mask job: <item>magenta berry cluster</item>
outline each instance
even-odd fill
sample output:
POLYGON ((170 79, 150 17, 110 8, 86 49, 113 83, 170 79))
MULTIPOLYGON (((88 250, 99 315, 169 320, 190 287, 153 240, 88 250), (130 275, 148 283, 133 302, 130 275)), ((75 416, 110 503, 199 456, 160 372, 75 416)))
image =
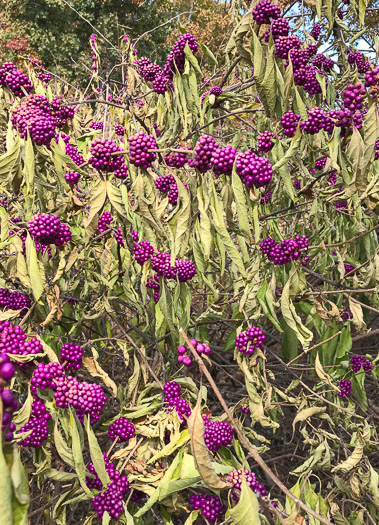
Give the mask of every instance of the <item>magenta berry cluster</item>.
POLYGON ((324 157, 317 159, 314 166, 316 170, 322 170, 325 166, 327 161, 327 157, 324 157))
POLYGON ((71 170, 70 170, 64 174, 66 180, 69 184, 74 185, 80 180, 80 174, 75 172, 71 170))
POLYGON ((301 43, 298 37, 294 35, 288 36, 280 36, 275 39, 275 50, 274 54, 279 58, 283 59, 287 59, 289 54, 291 50, 296 49, 300 49, 301 43))
POLYGON ((284 114, 281 118, 280 123, 282 127, 282 134, 288 137, 293 137, 295 134, 298 124, 300 120, 300 115, 296 114, 291 110, 290 111, 284 114))
POLYGON ((172 382, 166 382, 163 391, 165 396, 164 400, 167 404, 168 412, 172 410, 172 409, 176 409, 179 419, 183 422, 185 417, 189 417, 191 413, 191 409, 188 403, 185 399, 180 397, 181 389, 179 385, 174 381, 172 382))
POLYGON ((124 159, 122 155, 112 155, 112 153, 122 152, 118 145, 110 138, 97 138, 92 143, 90 149, 91 156, 88 162, 96 169, 108 172, 113 172, 125 165, 124 159))
POLYGON ((256 348, 260 349, 263 344, 265 340, 265 336, 260 328, 255 326, 247 328, 245 332, 241 332, 236 338, 235 343, 236 348, 241 352, 245 354, 253 354, 256 348))
POLYGON ((121 137, 123 137, 126 131, 124 127, 118 124, 117 123, 114 127, 115 134, 121 137))
POLYGON ((275 144, 272 140, 275 136, 275 133, 269 132, 270 131, 265 131, 259 135, 258 138, 258 149, 264 153, 268 153, 273 148, 275 144))
POLYGON ((111 424, 109 426, 107 437, 110 439, 114 440, 118 438, 117 442, 121 443, 120 442, 128 440, 134 436, 135 430, 134 426, 130 423, 128 419, 123 417, 120 417, 111 424))
POLYGON ((14 411, 17 410, 17 402, 14 398, 11 390, 6 388, 14 376, 15 372, 14 366, 10 361, 10 359, 7 354, 0 352, 0 394, 1 398, 3 415, 2 420, 2 432, 5 432, 5 441, 11 441, 13 438, 13 433, 15 429, 15 425, 12 421, 14 411))
MULTIPOLYGON (((179 152, 171 151, 168 155, 164 157, 164 162, 165 162, 167 166, 178 169, 182 168, 184 165, 188 163, 188 156, 187 154, 183 152, 179 152)), ((179 149, 189 149, 187 150, 191 149, 187 147, 182 147, 179 149)))
POLYGON ((123 247, 125 247, 125 246, 122 233, 121 228, 117 228, 113 235, 115 239, 117 244, 123 247))
POLYGON ((81 166, 84 162, 84 160, 83 156, 79 153, 77 148, 71 144, 70 143, 70 137, 62 132, 59 132, 61 133, 55 135, 55 141, 58 145, 59 141, 59 138, 63 138, 62 139, 65 145, 65 152, 77 166, 81 166))
POLYGON ((180 75, 183 73, 185 64, 185 52, 184 50, 187 44, 192 53, 196 53, 198 46, 196 39, 193 35, 189 33, 185 33, 180 36, 175 43, 172 49, 167 58, 166 63, 163 69, 162 74, 163 78, 171 80, 177 69, 180 75))
POLYGON ((207 416, 203 416, 204 428, 204 440, 208 450, 213 451, 218 451, 222 447, 228 446, 232 443, 233 435, 233 428, 228 422, 224 421, 214 421, 210 420, 207 416))
POLYGON ((101 121, 99 121, 93 120, 89 126, 90 129, 98 130, 103 131, 104 123, 101 121))
POLYGON ((182 282, 192 279, 196 275, 197 271, 195 266, 192 262, 178 259, 175 260, 174 268, 171 267, 171 257, 169 253, 163 252, 164 253, 158 252, 151 257, 151 266, 158 276, 162 276, 168 279, 174 279, 178 278, 179 281, 182 282))
POLYGON ((348 263, 344 262, 345 274, 349 273, 355 269, 356 268, 352 265, 348 263))
POLYGON ((275 41, 278 37, 282 36, 285 37, 289 35, 290 28, 289 25, 288 20, 284 18, 279 18, 273 20, 270 27, 266 32, 264 36, 266 42, 270 42, 269 41, 271 34, 274 40, 275 41))
POLYGON ((80 382, 75 378, 71 376, 66 377, 62 376, 56 383, 56 388, 54 394, 55 400, 58 407, 66 408, 70 405, 75 408, 77 416, 82 424, 86 414, 90 417, 91 424, 95 423, 99 418, 101 411, 105 404, 107 398, 99 384, 90 384, 86 382, 80 382))
POLYGON ((315 24, 312 29, 310 33, 311 37, 312 36, 316 41, 320 35, 321 31, 321 26, 319 24, 315 24))
POLYGON ((365 95, 365 90, 361 83, 358 82, 354 84, 349 84, 343 93, 343 99, 344 107, 354 113, 355 112, 363 109, 363 99, 365 95))
POLYGON ((189 504, 193 510, 200 510, 204 517, 209 520, 210 523, 214 523, 218 519, 222 517, 225 514, 226 510, 221 501, 219 497, 215 495, 203 494, 192 494, 189 499, 189 504))
POLYGON ((312 63, 312 65, 318 69, 328 73, 332 71, 334 67, 334 62, 332 59, 328 58, 323 54, 321 53, 322 54, 318 54, 313 58, 312 63))
POLYGON ((379 77, 379 65, 372 70, 367 72, 365 76, 365 87, 368 88, 373 87, 378 85, 379 77))
POLYGON ((154 278, 149 277, 147 280, 146 287, 150 289, 156 290, 153 294, 154 300, 156 304, 159 300, 160 294, 159 296, 160 287, 159 283, 156 281, 160 278, 159 277, 158 275, 155 275, 154 278))
POLYGON ((236 148, 229 146, 224 147, 226 148, 218 148, 213 151, 211 159, 211 163, 213 170, 216 175, 222 175, 220 174, 231 175, 232 173, 233 167, 237 152, 236 148))
POLYGON ((45 406, 43 402, 39 397, 35 396, 33 398, 31 410, 31 414, 33 417, 46 419, 45 420, 47 421, 51 419, 51 417, 45 406))
POLYGON ((36 448, 41 447, 45 440, 48 438, 49 432, 47 420, 43 417, 31 417, 27 423, 22 427, 18 433, 21 434, 32 430, 31 434, 29 435, 23 440, 19 442, 19 445, 26 447, 30 446, 36 448))
POLYGON ((110 212, 103 212, 103 213, 99 219, 97 227, 97 230, 101 232, 105 232, 113 221, 114 220, 110 212))
POLYGON ((293 182, 293 187, 298 190, 302 189, 301 188, 301 181, 302 183, 301 179, 295 179, 293 182))
POLYGON ((49 245, 53 244, 56 246, 62 246, 71 240, 71 231, 68 225, 62 223, 57 215, 50 215, 45 213, 41 215, 33 215, 28 224, 28 229, 31 236, 36 242, 42 245, 49 245))
POLYGON ((366 60, 365 59, 363 55, 359 52, 350 52, 348 55, 348 61, 352 66, 356 67, 359 74, 365 74, 369 71, 371 66, 370 61, 366 60))
POLYGON ((258 188, 267 186, 271 181, 273 173, 272 166, 267 158, 258 156, 253 151, 249 150, 236 156, 236 170, 242 181, 246 186, 258 188))
POLYGON ((33 86, 26 74, 17 69, 16 65, 11 62, 5 62, 2 66, 0 70, 0 84, 8 87, 12 91, 14 95, 21 98, 31 93, 33 86))
POLYGON ((260 203, 261 205, 265 205, 271 198, 271 191, 266 191, 266 192, 261 198, 260 203))
MULTIPOLYGON (((232 486, 232 496, 235 501, 239 501, 239 492, 236 492, 241 490, 242 485, 243 473, 243 469, 241 469, 232 471, 228 477, 228 481, 232 486)), ((247 483, 247 484, 254 493, 260 492, 261 496, 266 496, 266 490, 263 485, 257 480, 255 474, 251 472, 244 468, 244 477, 247 483)))
POLYGON ((189 161, 190 167, 194 166, 200 173, 204 173, 208 170, 212 168, 212 158, 213 154, 218 148, 218 143, 214 139, 214 138, 208 135, 202 135, 199 139, 195 147, 195 156, 193 160, 191 158, 189 161))
POLYGON ((349 320, 353 318, 353 316, 349 308, 343 308, 340 312, 341 318, 345 320, 349 320))
POLYGON ((142 58, 135 60, 134 64, 137 68, 137 71, 140 77, 149 82, 152 82, 157 79, 158 76, 162 76, 162 72, 161 68, 158 64, 152 63, 150 59, 146 57, 142 57, 142 58))
POLYGON ((348 397, 350 395, 351 391, 351 382, 346 380, 344 380, 342 379, 339 384, 340 392, 338 392, 338 396, 339 396, 344 399, 348 397))
POLYGON ((242 412, 246 414, 248 414, 250 411, 248 407, 246 407, 242 406, 241 409, 242 412))
POLYGON ((56 362, 52 362, 47 364, 39 363, 35 369, 31 378, 31 392, 35 394, 38 388, 42 390, 49 389, 54 391, 56 388, 56 383, 64 377, 64 371, 63 366, 56 362))
POLYGON ((65 370, 74 369, 78 370, 81 367, 83 354, 83 349, 78 345, 71 342, 69 343, 65 343, 61 349, 60 356, 60 360, 65 370))
POLYGON ((136 262, 142 266, 147 261, 151 259, 152 255, 154 255, 154 249, 153 247, 148 240, 145 240, 134 244, 132 252, 134 255, 136 262))
POLYGON ((139 133, 135 134, 128 139, 129 143, 130 151, 129 159, 130 163, 136 166, 146 169, 151 166, 151 164, 156 158, 156 153, 148 151, 152 149, 157 149, 157 145, 154 136, 145 134, 142 130, 139 133))
MULTIPOLYGON (((123 503, 123 499, 129 488, 129 484, 127 476, 122 476, 113 463, 109 461, 107 454, 103 453, 106 471, 111 481, 111 483, 107 486, 105 491, 98 494, 91 500, 94 509, 97 513, 99 518, 103 518, 104 512, 108 512, 111 519, 118 519, 124 511, 123 503)), ((88 465, 87 469, 94 477, 86 477, 86 483, 89 489, 102 490, 102 483, 96 472, 95 467, 91 461, 88 465)))
POLYGON ((252 12, 253 18, 259 25, 266 24, 270 24, 271 20, 275 20, 280 18, 281 12, 279 6, 271 3, 269 0, 259 0, 252 12))
MULTIPOLYGON (((43 348, 39 340, 34 337, 27 341, 27 337, 25 333, 19 325, 13 325, 8 321, 0 322, 0 352, 9 354, 22 356, 40 354, 38 353, 43 353, 43 348)), ((25 369, 29 367, 29 363, 17 363, 19 367, 25 369)))
POLYGON ((360 372, 361 367, 364 372, 371 371, 374 367, 371 361, 362 356, 358 355, 354 355, 350 360, 352 370, 356 373, 360 372))
MULTIPOLYGON (((185 354, 189 351, 185 345, 180 345, 177 349, 178 354, 179 354, 178 358, 178 362, 183 364, 186 366, 192 366, 192 360, 190 356, 185 354)), ((190 342, 193 347, 194 347, 198 354, 204 353, 206 355, 210 355, 211 349, 206 345, 197 341, 196 339, 191 339, 190 342)))
MULTIPOLYGON (((168 192, 168 200, 170 204, 175 205, 177 204, 179 193, 178 187, 174 177, 171 175, 160 175, 155 181, 156 188, 162 193, 168 192)), ((188 188, 186 184, 183 185, 188 192, 188 188)))
POLYGON ((13 126, 20 134, 21 138, 25 138, 28 132, 33 141, 38 145, 44 145, 49 146, 51 140, 55 135, 55 131, 57 127, 61 127, 67 120, 73 116, 73 111, 70 107, 61 108, 59 100, 55 102, 55 106, 45 97, 41 95, 29 95, 16 107, 12 110, 11 121, 13 126))
POLYGON ((25 295, 20 292, 16 291, 13 292, 5 287, 4 289, 0 289, 0 308, 4 308, 6 310, 21 310, 20 315, 25 315, 27 311, 31 306, 31 302, 29 298, 25 295))
POLYGON ((265 238, 260 244, 260 250, 269 257, 267 258, 276 265, 288 264, 291 261, 301 260, 300 261, 304 267, 308 263, 309 257, 303 254, 308 250, 308 238, 304 235, 301 236, 297 236, 293 239, 288 239, 278 243, 273 238, 265 238))

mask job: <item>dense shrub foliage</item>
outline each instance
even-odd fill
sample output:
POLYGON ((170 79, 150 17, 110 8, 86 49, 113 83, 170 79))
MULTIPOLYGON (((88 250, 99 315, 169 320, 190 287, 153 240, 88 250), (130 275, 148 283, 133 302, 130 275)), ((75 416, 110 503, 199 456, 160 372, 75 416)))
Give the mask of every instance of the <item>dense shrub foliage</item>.
POLYGON ((378 239, 379 169, 379 82, 378 51, 364 55, 358 48, 364 33, 365 4, 351 1, 302 4, 290 12, 267 0, 230 7, 232 30, 216 57, 203 42, 183 27, 170 52, 158 64, 141 55, 128 35, 121 36, 112 67, 102 68, 102 47, 108 44, 94 33, 89 38, 91 76, 86 89, 76 88, 47 71, 34 59, 25 59, 23 67, 7 61, 0 66, 0 264, 1 524, 158 524, 227 523, 239 525, 315 524, 358 525, 379 523, 378 374, 377 334, 379 267, 378 239))

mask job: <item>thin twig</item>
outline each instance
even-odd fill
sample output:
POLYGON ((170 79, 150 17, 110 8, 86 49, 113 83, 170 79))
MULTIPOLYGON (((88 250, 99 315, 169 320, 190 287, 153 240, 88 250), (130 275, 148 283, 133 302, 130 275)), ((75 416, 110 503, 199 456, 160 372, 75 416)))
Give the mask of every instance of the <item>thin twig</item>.
POLYGON ((338 332, 327 339, 323 341, 304 351, 296 357, 289 362, 288 361, 287 366, 289 366, 296 361, 305 355, 317 348, 330 341, 335 338, 342 333, 340 331, 338 332))

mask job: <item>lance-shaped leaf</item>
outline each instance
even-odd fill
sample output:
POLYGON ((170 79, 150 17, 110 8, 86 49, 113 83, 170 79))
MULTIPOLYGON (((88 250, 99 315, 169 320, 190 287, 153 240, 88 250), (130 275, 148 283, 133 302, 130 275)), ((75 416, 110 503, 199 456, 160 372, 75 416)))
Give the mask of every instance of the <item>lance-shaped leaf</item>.
POLYGON ((88 217, 84 221, 84 227, 86 231, 86 239, 89 240, 92 236, 96 228, 96 224, 93 224, 96 216, 103 206, 104 205, 107 193, 106 192, 106 184, 104 180, 99 179, 93 187, 91 188, 90 193, 89 204, 90 208, 88 217))
POLYGON ((0 156, 0 182, 8 182, 12 180, 16 172, 18 166, 20 162, 20 138, 9 148, 7 152, 0 156))
POLYGON ((232 519, 232 524, 237 525, 260 525, 261 521, 259 515, 259 508, 257 496, 248 485, 244 475, 243 476, 241 487, 241 495, 237 505, 229 510, 229 515, 232 519))
POLYGON ((357 432, 357 445, 352 453, 347 460, 343 461, 333 468, 332 468, 331 472, 334 472, 342 470, 348 472, 360 462, 363 456, 364 443, 359 432, 357 432))
POLYGON ((70 407, 70 421, 69 423, 72 440, 72 453, 74 461, 75 466, 75 470, 78 476, 81 485, 85 493, 92 498, 92 493, 86 484, 86 473, 87 473, 83 458, 81 441, 79 432, 76 421, 70 407))
POLYGON ((85 424, 88 437, 89 448, 90 452, 91 460, 94 466, 96 472, 99 478, 103 485, 103 488, 107 486, 110 482, 110 479, 105 467, 105 464, 103 454, 96 437, 91 427, 90 418, 87 416, 85 416, 85 424))
POLYGON ((28 232, 25 244, 26 250, 26 259, 28 271, 29 276, 33 293, 36 301, 41 297, 43 290, 43 284, 42 275, 38 261, 37 256, 35 245, 28 232))
POLYGON ((228 487, 228 485, 222 481, 216 473, 211 461, 208 449, 204 440, 204 423, 202 418, 200 406, 201 402, 201 396, 199 396, 197 403, 190 416, 187 421, 188 429, 191 436, 191 447, 196 467, 205 485, 212 490, 219 490, 228 487))

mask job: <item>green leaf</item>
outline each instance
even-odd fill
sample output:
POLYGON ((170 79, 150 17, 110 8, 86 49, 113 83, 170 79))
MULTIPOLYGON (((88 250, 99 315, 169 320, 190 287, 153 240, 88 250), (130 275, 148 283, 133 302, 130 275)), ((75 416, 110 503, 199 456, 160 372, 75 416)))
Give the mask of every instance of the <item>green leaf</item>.
POLYGON ((86 484, 86 468, 83 459, 81 441, 76 421, 73 415, 72 411, 70 406, 69 410, 70 414, 70 421, 69 423, 72 440, 72 453, 74 461, 75 466, 75 470, 78 476, 81 485, 85 493, 91 497, 93 497, 92 493, 86 484))
POLYGON ((96 472, 101 481, 104 489, 110 482, 109 476, 105 468, 105 464, 103 454, 96 437, 91 427, 90 418, 87 416, 85 416, 85 424, 88 438, 89 448, 92 463, 93 463, 96 472))
POLYGON ((379 121, 377 105, 376 103, 371 103, 368 111, 364 118, 364 151, 363 158, 360 164, 360 168, 363 173, 368 166, 369 166, 372 160, 373 155, 375 147, 375 143, 378 137, 379 121))
POLYGON ((217 59, 213 53, 205 44, 201 43, 200 42, 200 47, 202 50, 205 56, 209 59, 211 63, 217 67, 218 67, 218 63, 217 59))
POLYGON ((15 415, 13 419, 14 424, 16 425, 16 429, 17 431, 23 426, 27 423, 30 417, 32 404, 33 400, 33 396, 30 390, 30 385, 28 388, 28 395, 23 405, 15 415))
POLYGON ((129 217, 125 205, 125 201, 123 198, 121 188, 114 185, 109 181, 107 181, 106 186, 106 192, 108 196, 110 202, 112 206, 120 215, 120 216, 129 220, 129 217))
POLYGON ((17 141, 9 148, 7 152, 0 156, 0 182, 10 182, 13 178, 16 172, 16 170, 20 162, 20 138, 18 137, 17 141))
POLYGON ((290 326, 289 327, 283 318, 281 324, 283 330, 282 341, 282 353, 284 358, 289 361, 297 357, 298 353, 298 347, 299 343, 297 338, 296 333, 290 326))
POLYGON ((58 453, 62 460, 73 468, 75 468, 75 463, 72 451, 68 446, 61 433, 58 427, 58 417, 55 422, 54 429, 54 441, 56 449, 58 453))
POLYGON ((105 181, 98 179, 94 186, 90 190, 89 204, 90 208, 88 217, 84 219, 84 227, 86 231, 86 241, 88 242, 91 238, 96 229, 96 225, 94 224, 94 220, 98 213, 104 205, 107 194, 105 181))
POLYGON ((172 454, 172 452, 186 443, 190 440, 190 435, 188 429, 184 429, 175 439, 173 439, 160 451, 151 458, 146 464, 154 463, 154 462, 163 457, 167 457, 172 454))
POLYGON ((244 190, 244 186, 241 179, 237 174, 234 165, 232 176, 232 187, 236 205, 238 218, 238 222, 239 228, 246 239, 250 240, 252 239, 247 207, 246 198, 244 190))
MULTIPOLYGON (((0 439, 0 490, 1 494, 0 503, 0 509, 1 521, 5 524, 9 525, 13 524, 12 499, 12 485, 10 473, 3 452, 2 444, 0 439)), ((2 419, 2 408, 1 411, 0 409, 2 419)))
POLYGON ((26 259, 32 290, 36 301, 38 301, 42 294, 43 290, 43 284, 40 267, 37 259, 37 255, 35 245, 28 232, 25 244, 26 250, 26 259))
POLYGON ((257 497, 248 485, 244 476, 243 477, 241 487, 241 495, 237 505, 229 510, 229 515, 232 519, 232 523, 236 525, 260 525, 261 521, 259 515, 259 507, 257 497))
POLYGON ((251 46, 251 54, 254 70, 253 78, 257 81, 258 84, 261 84, 262 80, 263 80, 266 68, 266 59, 264 56, 262 47, 259 39, 254 30, 252 33, 251 46))
POLYGON ((298 277, 298 268, 292 269, 288 280, 283 289, 281 301, 281 310, 284 318, 288 326, 292 328, 295 332, 299 341, 305 350, 308 348, 313 338, 313 334, 307 327, 302 324, 301 318, 297 314, 291 298, 290 297, 290 291, 291 285, 295 284, 298 277))
POLYGON ((262 87, 265 93, 266 98, 267 102, 267 109, 270 116, 274 116, 274 112, 277 98, 278 95, 276 87, 277 83, 276 74, 276 64, 274 54, 274 47, 271 47, 268 53, 266 69, 264 78, 262 82, 262 87))

